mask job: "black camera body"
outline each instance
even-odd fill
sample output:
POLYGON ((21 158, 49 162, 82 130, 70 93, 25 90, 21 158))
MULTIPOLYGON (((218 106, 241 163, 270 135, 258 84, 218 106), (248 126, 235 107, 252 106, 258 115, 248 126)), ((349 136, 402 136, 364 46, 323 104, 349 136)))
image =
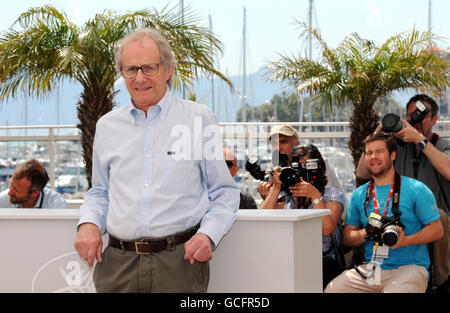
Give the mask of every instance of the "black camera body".
MULTIPOLYGON (((397 132, 401 130, 404 126, 399 116, 393 113, 388 113, 382 118, 383 131, 388 133, 393 132, 397 132)), ((420 101, 416 101, 415 104, 416 108, 411 115, 411 118, 409 123, 413 126, 423 121, 428 114, 431 110, 427 105, 420 101)))
POLYGON ((405 227, 400 221, 401 211, 400 213, 389 218, 383 217, 375 213, 371 213, 369 217, 368 222, 366 226, 366 231, 367 233, 365 237, 366 240, 374 241, 390 247, 394 246, 398 241, 399 236, 399 232, 396 226, 405 227))
POLYGON ((256 156, 252 156, 247 160, 245 168, 254 178, 263 181, 269 181, 270 177, 269 173, 266 173, 266 171, 262 170, 260 164, 259 165, 259 160, 256 156))
MULTIPOLYGON (((260 165, 260 161, 257 156, 252 156, 247 160, 245 168, 254 178, 263 181, 269 181, 272 174, 274 173, 269 169, 263 170, 260 165)), ((289 162, 289 157, 285 154, 281 154, 278 150, 274 150, 272 154, 272 162, 273 166, 280 166, 284 167, 288 166, 289 162)))
POLYGON ((298 183, 303 179, 303 180, 312 184, 320 190, 323 190, 326 184, 323 179, 321 174, 323 170, 319 159, 312 159, 306 160, 305 164, 300 164, 298 155, 293 155, 291 165, 290 167, 285 167, 280 170, 280 180, 285 187, 290 187, 298 183))

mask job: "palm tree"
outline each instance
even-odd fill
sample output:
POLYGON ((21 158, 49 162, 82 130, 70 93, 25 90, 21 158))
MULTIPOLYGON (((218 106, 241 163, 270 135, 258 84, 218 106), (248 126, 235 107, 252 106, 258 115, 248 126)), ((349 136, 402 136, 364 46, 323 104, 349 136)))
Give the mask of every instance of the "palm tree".
POLYGON ((330 111, 348 101, 353 104, 353 114, 350 120, 351 135, 348 144, 355 168, 363 151, 362 142, 376 127, 379 117, 374 107, 376 100, 386 96, 397 90, 402 91, 411 88, 436 95, 449 86, 450 60, 442 58, 434 50, 435 41, 439 39, 429 31, 421 32, 414 29, 409 34, 401 33, 391 37, 378 48, 373 42, 362 38, 356 33, 349 34, 336 49, 330 49, 317 30, 309 28, 306 24, 297 21, 302 31, 301 38, 312 34, 322 51, 322 57, 321 61, 315 61, 295 55, 280 55, 280 59, 269 63, 268 79, 286 81, 290 87, 295 89, 299 95, 303 93, 311 95, 313 102, 330 111))
POLYGON ((89 183, 91 187, 92 148, 97 120, 106 113, 112 110, 115 104, 114 99, 116 92, 113 85, 121 76, 115 71, 114 62, 115 43, 134 30, 147 27, 156 29, 169 41, 178 63, 174 76, 174 88, 189 87, 193 79, 201 73, 208 75, 215 74, 231 86, 231 82, 221 73, 215 69, 213 56, 223 50, 222 43, 209 30, 198 25, 198 16, 189 9, 185 9, 183 23, 177 7, 170 8, 166 7, 159 12, 155 9, 149 9, 121 14, 110 10, 97 15, 80 27, 71 22, 64 13, 49 5, 32 8, 20 15, 10 28, 0 36, 0 100, 4 101, 10 97, 16 97, 21 90, 29 96, 36 96, 42 99, 58 86, 64 77, 79 82, 83 87, 77 106, 83 153, 89 183))

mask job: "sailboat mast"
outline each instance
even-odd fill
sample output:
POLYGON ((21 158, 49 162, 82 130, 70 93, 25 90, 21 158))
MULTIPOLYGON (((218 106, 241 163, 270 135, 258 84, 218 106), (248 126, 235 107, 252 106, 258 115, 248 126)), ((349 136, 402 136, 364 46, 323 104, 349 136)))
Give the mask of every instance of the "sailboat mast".
MULTIPOLYGON (((211 77, 211 90, 212 106, 212 110, 214 114, 215 112, 215 102, 214 85, 214 74, 212 74, 211 77)), ((212 19, 210 13, 209 16, 209 26, 211 34, 213 33, 212 23, 212 19)), ((212 42, 210 42, 210 45, 212 51, 212 42)))
POLYGON ((243 80, 242 101, 242 121, 245 122, 247 121, 247 105, 246 84, 246 9, 244 6, 243 11, 243 80))
MULTIPOLYGON (((309 9, 308 16, 309 20, 308 24, 309 28, 312 28, 312 16, 313 0, 309 0, 309 9)), ((308 57, 311 61, 312 59, 312 34, 309 34, 309 43, 308 41, 309 47, 309 53, 308 57)), ((308 118, 308 122, 311 122, 312 120, 312 116, 311 99, 308 99, 308 111, 309 115, 308 118)))
POLYGON ((428 5, 428 30, 431 30, 432 26, 432 0, 429 0, 428 5))
MULTIPOLYGON (((308 21, 308 27, 311 28, 312 28, 312 12, 313 0, 309 0, 309 4, 308 21)), ((308 56, 311 61, 312 59, 312 36, 313 35, 309 34, 309 43, 308 41, 309 49, 309 54, 308 56)))
MULTIPOLYGON (((181 19, 181 23, 184 24, 184 0, 180 0, 179 2, 180 10, 181 19)), ((186 99, 186 89, 184 84, 183 82, 182 91, 182 98, 185 99, 186 99)))

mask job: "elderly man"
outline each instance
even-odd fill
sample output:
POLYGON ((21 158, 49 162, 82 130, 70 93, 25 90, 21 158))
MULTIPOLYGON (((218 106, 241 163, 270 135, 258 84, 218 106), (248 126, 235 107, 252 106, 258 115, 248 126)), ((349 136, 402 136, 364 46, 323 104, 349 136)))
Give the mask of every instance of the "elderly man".
POLYGON ((29 160, 16 168, 12 176, 9 189, 7 189, 0 193, 0 208, 68 208, 68 204, 60 194, 50 189, 45 187, 50 179, 43 165, 36 160, 29 160))
POLYGON ((206 292, 209 280, 209 261, 213 250, 235 221, 239 203, 239 189, 229 174, 221 151, 220 134, 216 119, 206 106, 175 98, 167 91, 171 84, 176 61, 167 40, 154 30, 144 29, 130 34, 119 43, 116 53, 116 66, 124 78, 131 100, 131 104, 106 114, 97 123, 94 143, 92 188, 87 193, 82 207, 75 247, 91 267, 97 259, 93 277, 97 292, 206 292), (102 254, 102 236, 106 231, 109 235, 109 244, 102 254))

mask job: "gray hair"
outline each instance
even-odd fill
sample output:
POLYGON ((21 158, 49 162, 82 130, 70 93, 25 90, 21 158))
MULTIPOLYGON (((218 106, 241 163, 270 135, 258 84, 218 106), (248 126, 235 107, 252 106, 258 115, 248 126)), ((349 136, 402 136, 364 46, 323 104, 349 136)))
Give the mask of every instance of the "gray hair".
MULTIPOLYGON (((157 31, 155 29, 145 28, 133 32, 129 34, 122 39, 118 42, 115 54, 115 67, 118 73, 121 73, 122 61, 122 55, 124 47, 128 44, 135 41, 140 41, 145 38, 149 38, 155 42, 159 48, 160 55, 162 63, 167 67, 173 66, 175 68, 177 61, 171 48, 167 40, 157 31)), ((172 89, 173 83, 173 71, 167 82, 168 87, 172 89)))

